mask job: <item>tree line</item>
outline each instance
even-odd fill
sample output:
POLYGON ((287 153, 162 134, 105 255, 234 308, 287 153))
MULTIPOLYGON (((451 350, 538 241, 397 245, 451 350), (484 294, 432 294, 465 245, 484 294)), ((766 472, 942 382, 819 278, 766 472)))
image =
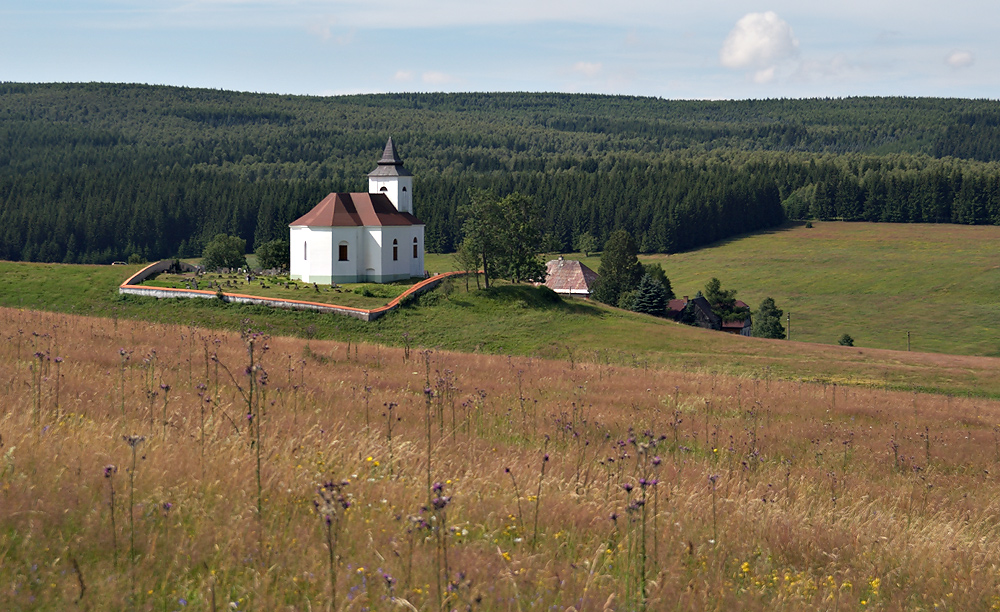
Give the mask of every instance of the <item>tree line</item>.
POLYGON ((642 252, 676 252, 779 224, 789 217, 901 222, 1000 223, 1000 168, 997 164, 997 104, 989 101, 901 98, 857 98, 825 100, 672 101, 640 97, 561 94, 398 94, 328 97, 266 95, 145 85, 0 83, 0 259, 104 263, 135 255, 146 259, 197 256, 220 233, 241 237, 249 250, 287 235, 287 225, 331 191, 361 191, 388 135, 394 136, 408 168, 416 175, 415 213, 427 223, 427 248, 451 253, 464 238, 462 207, 468 204, 470 190, 488 190, 502 197, 515 192, 533 197, 541 210, 542 247, 552 251, 572 250, 584 236, 601 245, 618 229, 630 232, 642 252))

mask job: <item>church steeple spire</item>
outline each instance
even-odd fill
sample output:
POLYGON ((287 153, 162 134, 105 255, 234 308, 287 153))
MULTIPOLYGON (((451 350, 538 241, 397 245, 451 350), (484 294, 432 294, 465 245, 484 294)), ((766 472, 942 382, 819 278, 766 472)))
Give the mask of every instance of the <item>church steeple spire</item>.
POLYGON ((393 137, 389 137, 384 149, 382 157, 378 162, 376 168, 367 176, 374 177, 407 176, 413 176, 410 172, 403 167, 403 162, 398 153, 392 138, 393 137))

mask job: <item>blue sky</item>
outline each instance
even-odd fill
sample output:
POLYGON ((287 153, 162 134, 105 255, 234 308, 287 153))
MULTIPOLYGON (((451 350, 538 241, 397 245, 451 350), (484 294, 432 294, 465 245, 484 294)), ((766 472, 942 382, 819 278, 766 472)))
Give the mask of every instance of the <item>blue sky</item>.
POLYGON ((6 0, 0 7, 0 80, 24 82, 135 82, 275 93, 320 95, 406 91, 542 91, 587 92, 695 99, 895 95, 1000 98, 1000 2, 979 0, 842 0, 823 2, 777 0, 764 4, 732 0, 515 0, 485 4, 458 0, 6 0))

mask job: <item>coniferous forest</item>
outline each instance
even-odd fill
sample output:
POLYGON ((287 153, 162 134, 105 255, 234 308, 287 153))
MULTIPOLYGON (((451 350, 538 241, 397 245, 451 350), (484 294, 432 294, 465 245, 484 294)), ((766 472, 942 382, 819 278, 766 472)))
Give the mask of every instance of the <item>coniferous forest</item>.
POLYGON ((994 101, 920 98, 869 98, 740 101, 675 101, 638 97, 534 93, 401 94, 320 97, 269 95, 147 85, 2 83, 0 87, 0 259, 104 263, 138 254, 145 259, 197 256, 212 236, 224 232, 246 239, 248 248, 287 234, 287 225, 331 191, 362 191, 388 137, 392 135, 407 166, 416 175, 415 212, 427 225, 427 249, 450 253, 461 238, 460 208, 472 188, 493 188, 501 195, 516 191, 539 199, 548 250, 571 250, 578 236, 589 232, 600 245, 615 230, 628 229, 643 252, 676 252, 795 219, 843 219, 849 221, 1000 224, 1000 104, 994 101))

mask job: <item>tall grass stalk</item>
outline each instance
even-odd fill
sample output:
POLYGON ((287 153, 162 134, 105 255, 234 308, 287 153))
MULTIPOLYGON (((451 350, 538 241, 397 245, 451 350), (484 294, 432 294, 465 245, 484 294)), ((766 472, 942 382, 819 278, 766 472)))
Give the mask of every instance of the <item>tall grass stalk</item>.
POLYGON ((547 452, 548 442, 548 435, 543 448, 543 454, 535 500, 534 518, 533 525, 533 533, 531 543, 531 549, 533 552, 537 545, 538 535, 538 524, 540 509, 542 485, 545 476, 546 468, 550 458, 547 452))

